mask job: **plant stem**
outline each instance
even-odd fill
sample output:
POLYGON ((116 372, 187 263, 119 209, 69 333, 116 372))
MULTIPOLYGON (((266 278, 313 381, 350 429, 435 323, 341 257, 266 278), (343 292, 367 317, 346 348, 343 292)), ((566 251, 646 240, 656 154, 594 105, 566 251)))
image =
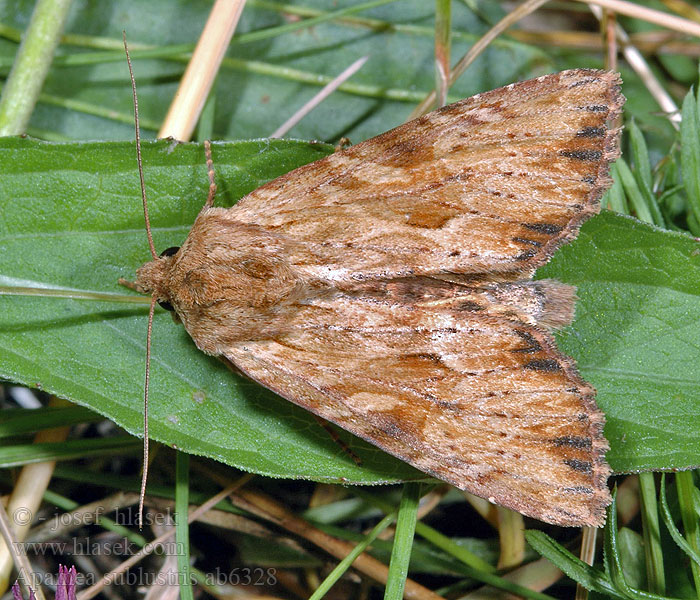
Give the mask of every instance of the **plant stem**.
POLYGON ((36 5, 27 31, 18 51, 16 59, 0 99, 0 136, 24 134, 50 66, 55 49, 58 44, 66 17, 72 0, 39 0, 36 5))

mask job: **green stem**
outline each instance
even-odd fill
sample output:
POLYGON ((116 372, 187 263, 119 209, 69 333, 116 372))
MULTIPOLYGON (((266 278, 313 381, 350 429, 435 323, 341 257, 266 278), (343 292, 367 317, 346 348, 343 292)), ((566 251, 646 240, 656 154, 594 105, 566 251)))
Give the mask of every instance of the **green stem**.
POLYGON ((446 105, 447 94, 449 86, 450 71, 451 33, 451 0, 436 0, 435 33, 435 56, 436 70, 435 75, 436 83, 437 105, 442 106, 446 105))
POLYGON ((419 506, 421 483, 406 483, 404 486, 396 524, 396 528, 389 567, 388 578, 384 596, 385 600, 402 600, 411 556, 417 518, 417 510, 419 506))
POLYGON ((92 292, 81 290, 11 286, 4 286, 0 285, 0 295, 52 297, 82 300, 104 301, 111 302, 139 304, 150 305, 150 297, 146 296, 140 296, 99 292, 92 292))
POLYGON ((308 28, 318 25, 322 23, 339 19, 343 17, 374 8, 397 1, 398 0, 371 0, 371 1, 353 5, 345 8, 330 12, 323 13, 319 12, 318 16, 308 17, 302 20, 275 27, 271 27, 257 31, 240 34, 234 37, 233 43, 244 43, 255 42, 266 39, 308 28))
POLYGON ((28 28, 18 51, 16 59, 0 99, 0 136, 17 135, 25 132, 38 97, 51 64, 53 55, 60 38, 65 20, 71 4, 71 0, 39 0, 36 5, 28 28))
POLYGON ((659 521, 654 473, 639 473, 640 494, 642 505, 642 527, 648 583, 649 591, 662 596, 665 592, 665 577, 663 561, 663 551, 661 547, 659 521))
POLYGON ((396 519, 396 512, 392 512, 381 520, 369 533, 362 542, 358 543, 353 549, 328 575, 321 584, 310 597, 309 600, 320 600, 350 567, 360 554, 364 552, 369 545, 377 538, 379 534, 387 528, 396 519))
POLYGON ((189 504, 189 455, 181 451, 176 451, 176 473, 175 508, 176 530, 175 534, 179 581, 179 592, 181 600, 193 600, 192 577, 190 566, 189 526, 188 522, 189 504))
MULTIPOLYGON (((688 543, 696 552, 700 552, 700 520, 695 509, 694 501, 695 487, 693 483, 693 471, 683 471, 675 474, 679 505, 682 520, 684 528, 685 537, 688 543)), ((694 582, 696 595, 700 598, 700 567, 694 561, 690 564, 694 582)))

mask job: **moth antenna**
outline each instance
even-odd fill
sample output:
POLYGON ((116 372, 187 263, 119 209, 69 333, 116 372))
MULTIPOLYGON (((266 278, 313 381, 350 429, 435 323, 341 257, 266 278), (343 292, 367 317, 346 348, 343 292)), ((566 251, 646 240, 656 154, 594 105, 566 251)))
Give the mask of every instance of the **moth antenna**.
POLYGON ((123 40, 128 67, 131 81, 135 122, 135 133, 137 156, 137 161, 139 174, 144 214, 146 230, 150 251, 153 259, 158 259, 158 255, 155 249, 151 231, 149 215, 148 211, 144 176, 142 164, 140 137, 140 129, 138 111, 138 103, 135 80, 133 73, 132 65, 129 54, 125 31, 123 31, 123 40))
POLYGON ((217 190, 217 186, 215 182, 215 174, 211 150, 211 145, 209 140, 205 140, 204 145, 207 169, 208 169, 209 187, 209 191, 207 200, 203 208, 208 208, 212 206, 214 201, 215 195, 217 190))
MULTIPOLYGON (((143 512, 148 472, 149 450, 148 415, 148 400, 150 376, 150 363, 152 328, 155 306, 158 298, 153 294, 150 304, 147 331, 144 391, 144 413, 143 462, 141 487, 140 489, 138 518, 139 530, 143 525, 143 512)), ((142 162, 140 138, 140 129, 138 111, 138 101, 134 76, 125 31, 123 31, 123 42, 131 81, 134 111, 135 133, 138 167, 146 231, 150 251, 154 261, 159 258, 154 245, 150 224, 145 187, 145 183, 142 162)))
POLYGON ((146 355, 144 393, 144 426, 143 449, 143 459, 142 478, 139 499, 139 508, 138 517, 139 529, 141 529, 143 524, 143 511, 145 499, 146 487, 148 473, 149 449, 148 416, 148 400, 150 376, 151 343, 152 333, 152 328, 155 306, 158 298, 153 294, 150 305, 147 331, 146 350, 146 355))

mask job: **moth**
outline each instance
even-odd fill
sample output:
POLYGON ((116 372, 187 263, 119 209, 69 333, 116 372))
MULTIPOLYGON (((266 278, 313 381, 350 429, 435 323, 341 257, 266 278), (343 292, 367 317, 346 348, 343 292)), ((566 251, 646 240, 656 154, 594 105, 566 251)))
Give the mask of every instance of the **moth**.
POLYGON ((596 407, 594 388, 582 379, 573 360, 558 350, 551 330, 568 325, 574 317, 575 288, 553 280, 532 281, 532 274, 562 245, 576 237, 581 223, 599 211, 599 200, 611 183, 608 166, 619 155, 619 128, 613 125, 624 102, 617 73, 577 68, 519 83, 467 98, 280 177, 250 193, 229 209, 213 207, 215 184, 209 157, 211 192, 182 246, 168 251, 138 269, 134 287, 173 310, 201 351, 227 360, 237 370, 289 400, 441 480, 537 519, 563 526, 602 526, 611 498, 606 482, 611 470, 605 460, 604 414, 596 407))

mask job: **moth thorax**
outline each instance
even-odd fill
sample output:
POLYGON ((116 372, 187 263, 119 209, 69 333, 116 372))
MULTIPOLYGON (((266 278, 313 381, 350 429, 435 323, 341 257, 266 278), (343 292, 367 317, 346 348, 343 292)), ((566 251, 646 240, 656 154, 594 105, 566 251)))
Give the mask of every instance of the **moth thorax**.
POLYGON ((167 284, 167 277, 172 265, 173 256, 163 256, 142 265, 137 271, 135 285, 140 292, 148 294, 155 294, 159 301, 170 301, 170 296, 167 284))

